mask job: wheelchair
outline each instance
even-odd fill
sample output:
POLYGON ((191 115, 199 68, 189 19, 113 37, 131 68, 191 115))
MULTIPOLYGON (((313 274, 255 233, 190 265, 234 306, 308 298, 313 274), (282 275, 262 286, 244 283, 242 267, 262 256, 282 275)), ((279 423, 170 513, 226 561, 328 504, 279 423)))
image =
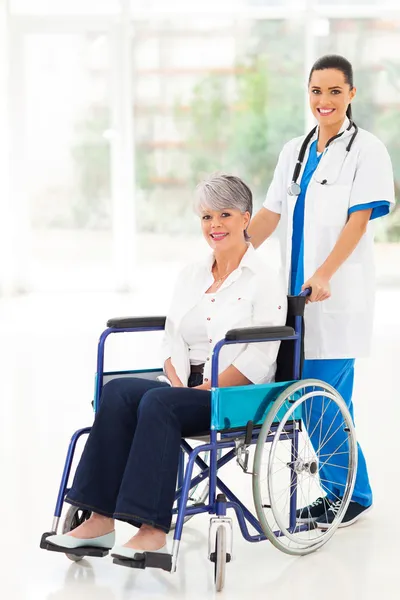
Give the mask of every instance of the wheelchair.
MULTIPOLYGON (((353 422, 345 402, 334 388, 320 380, 301 380, 304 342, 304 311, 308 289, 298 296, 289 296, 286 326, 276 327, 252 327, 230 330, 213 348, 211 376, 211 429, 191 439, 182 439, 173 516, 174 541, 171 555, 149 552, 137 553, 134 559, 114 559, 114 563, 133 568, 158 568, 172 573, 176 571, 179 549, 184 523, 195 515, 206 512, 210 514, 208 557, 214 565, 215 590, 220 591, 224 588, 226 566, 233 558, 233 523, 227 512, 234 510, 243 537, 250 542, 270 541, 278 549, 290 555, 305 555, 320 549, 332 537, 342 520, 353 493, 357 468, 357 445, 353 422), (267 343, 280 340, 275 382, 227 388, 218 388, 218 363, 221 350, 228 344, 267 343), (221 468, 234 459, 244 473, 251 476, 254 508, 247 508, 219 476, 221 468), (333 521, 327 529, 319 529, 311 518, 299 518, 300 510, 329 491, 341 500, 333 521), (343 476, 340 482, 331 481, 329 467, 341 467, 343 476), (324 418, 329 406, 335 410, 335 418, 324 418), (326 445, 338 444, 333 452, 326 445), (255 445, 254 460, 249 453, 255 445)), ((107 337, 114 333, 150 332, 164 329, 165 317, 130 317, 110 319, 99 340, 93 405, 95 414, 99 407, 102 386, 113 377, 140 377, 154 379, 162 373, 162 368, 137 371, 104 372, 104 351, 107 337)), ((52 551, 66 552, 46 542, 47 536, 58 533, 64 500, 69 490, 68 483, 77 442, 80 437, 89 433, 91 428, 87 427, 75 432, 70 441, 57 499, 51 531, 42 534, 40 548, 52 551)), ((71 506, 64 517, 62 533, 70 532, 90 516, 91 512, 71 506)), ((86 556, 106 556, 108 550, 78 547, 65 554, 75 562, 86 556)))

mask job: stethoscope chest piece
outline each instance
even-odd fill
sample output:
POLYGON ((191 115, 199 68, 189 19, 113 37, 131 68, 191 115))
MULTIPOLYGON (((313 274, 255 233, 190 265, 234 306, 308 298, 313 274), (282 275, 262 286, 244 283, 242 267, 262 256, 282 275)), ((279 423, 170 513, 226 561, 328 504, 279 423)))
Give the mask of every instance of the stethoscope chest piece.
POLYGON ((288 189, 288 194, 291 196, 299 196, 301 192, 301 189, 299 184, 293 181, 292 181, 289 186, 288 189))

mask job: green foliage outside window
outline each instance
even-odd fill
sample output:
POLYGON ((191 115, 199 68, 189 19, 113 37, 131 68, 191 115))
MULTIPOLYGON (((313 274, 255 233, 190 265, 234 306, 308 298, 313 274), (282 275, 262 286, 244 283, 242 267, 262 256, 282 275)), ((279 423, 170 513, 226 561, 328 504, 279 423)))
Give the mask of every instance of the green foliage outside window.
MULTIPOLYGON (((191 200, 193 188, 203 175, 218 170, 235 173, 243 178, 253 191, 255 210, 260 206, 272 177, 279 153, 284 143, 304 131, 304 103, 306 88, 303 72, 303 53, 301 35, 291 32, 291 44, 299 47, 296 54, 282 31, 282 23, 259 21, 250 30, 243 57, 229 73, 212 73, 200 79, 193 89, 189 106, 182 109, 183 101, 178 96, 175 109, 166 117, 174 119, 183 143, 182 149, 166 148, 162 152, 169 152, 170 171, 167 177, 160 180, 153 152, 146 144, 137 143, 135 150, 138 225, 142 230, 169 232, 191 229, 191 200)), ((79 227, 101 227, 109 223, 110 198, 110 155, 108 142, 102 135, 107 126, 108 117, 106 109, 91 111, 77 127, 78 139, 83 140, 74 146, 73 153, 80 192, 74 204, 73 225, 79 227)), ((374 103, 371 91, 376 82, 376 74, 354 63, 357 80, 358 92, 353 115, 360 126, 376 133, 387 146, 393 162, 398 198, 400 181, 400 113, 396 107, 381 110, 374 103)), ((392 241, 400 241, 400 210, 395 210, 389 218, 383 238, 392 241)), ((393 62, 382 65, 390 81, 400 91, 400 65, 393 62)))

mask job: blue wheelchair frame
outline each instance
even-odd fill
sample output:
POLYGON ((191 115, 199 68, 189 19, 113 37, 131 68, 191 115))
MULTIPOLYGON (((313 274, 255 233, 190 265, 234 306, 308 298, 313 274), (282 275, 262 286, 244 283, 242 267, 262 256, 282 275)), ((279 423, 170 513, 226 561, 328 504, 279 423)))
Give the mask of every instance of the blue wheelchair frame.
MULTIPOLYGON (((243 537, 250 542, 259 542, 267 539, 259 521, 217 475, 217 470, 236 457, 237 453, 236 439, 244 437, 246 447, 257 442, 261 425, 250 421, 233 431, 224 431, 223 420, 219 412, 221 393, 235 388, 218 388, 218 368, 220 352, 224 346, 237 343, 246 344, 277 341, 294 343, 293 380, 279 384, 267 384, 245 386, 247 394, 253 388, 263 388, 273 392, 273 398, 269 403, 269 407, 282 391, 301 377, 302 316, 295 315, 294 320, 294 327, 263 327, 233 330, 215 345, 212 355, 211 372, 211 417, 210 442, 192 448, 186 439, 182 439, 178 472, 176 498, 178 504, 173 549, 167 564, 152 564, 151 559, 146 563, 146 556, 154 553, 143 553, 144 561, 126 561, 127 566, 142 568, 149 566, 159 567, 172 572, 176 570, 177 558, 185 517, 206 512, 217 517, 225 517, 227 509, 234 509, 243 537), (207 476, 209 480, 208 503, 200 506, 187 506, 189 491, 203 481, 207 476), (209 451, 210 463, 209 466, 198 454, 209 451), (192 479, 193 468, 195 464, 201 469, 201 473, 192 479), (217 452, 222 449, 231 449, 219 459, 217 452), (188 463, 184 473, 184 453, 188 454, 188 463), (255 535, 250 534, 247 522, 257 531, 255 535), (216 440, 219 432, 222 439, 216 440), (217 487, 222 494, 217 495, 217 487)), ((104 360, 105 342, 111 333, 132 333, 164 330, 163 317, 144 318, 119 320, 118 326, 110 326, 101 334, 98 345, 94 400, 93 405, 96 414, 99 407, 104 374, 104 360), (128 324, 136 321, 144 323, 136 326, 125 326, 124 321, 128 324), (151 323, 158 320, 158 324, 151 323)), ((81 436, 90 433, 92 427, 86 427, 75 432, 70 441, 56 504, 51 534, 57 531, 64 501, 69 490, 68 483, 77 442, 81 436)), ((290 484, 291 492, 289 526, 291 530, 301 531, 309 526, 296 524, 297 484, 297 476, 294 469, 291 474, 290 484)), ((284 431, 284 440, 291 440, 293 457, 297 454, 298 442, 298 429, 295 421, 287 424, 284 431)), ((279 422, 273 427, 267 441, 272 441, 279 422)), ((50 549, 45 542, 45 537, 49 534, 43 534, 41 547, 50 549)), ((119 372, 111 375, 135 375, 135 372, 119 372)), ((301 296, 308 296, 311 290, 306 290, 301 296)), ((276 531, 277 536, 283 535, 280 531, 276 531)), ((261 416, 265 419, 265 411, 261 416)), ((152 373, 158 369, 151 369, 152 373)))

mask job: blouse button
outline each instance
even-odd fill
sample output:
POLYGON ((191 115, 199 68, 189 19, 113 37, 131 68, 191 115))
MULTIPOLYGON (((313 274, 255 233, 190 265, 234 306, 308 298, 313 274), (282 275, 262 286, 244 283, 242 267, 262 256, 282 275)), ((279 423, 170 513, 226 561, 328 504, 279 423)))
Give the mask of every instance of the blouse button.
POLYGON ((207 382, 210 380, 207 378, 205 378, 204 381, 207 382))
POLYGON ((209 343, 212 343, 212 339, 209 339, 209 343))
POLYGON ((215 298, 213 298, 212 297, 211 302, 215 302, 215 298))
POLYGON ((211 359, 208 357, 207 356, 206 361, 209 361, 211 359))
POLYGON ((207 321, 210 321, 212 319, 209 317, 207 317, 207 321))

